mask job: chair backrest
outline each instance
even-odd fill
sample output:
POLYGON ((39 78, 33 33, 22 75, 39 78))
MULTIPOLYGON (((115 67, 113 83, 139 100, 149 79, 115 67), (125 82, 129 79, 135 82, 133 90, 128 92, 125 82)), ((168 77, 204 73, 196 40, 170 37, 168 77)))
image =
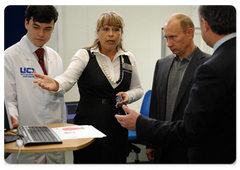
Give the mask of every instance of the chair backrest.
POLYGON ((78 106, 78 102, 66 102, 65 105, 66 103, 65 107, 66 105, 66 110, 67 120, 73 120, 76 114, 76 111, 78 106))
POLYGON ((150 104, 151 98, 151 90, 147 91, 144 97, 141 108, 140 113, 145 116, 149 117, 150 104))

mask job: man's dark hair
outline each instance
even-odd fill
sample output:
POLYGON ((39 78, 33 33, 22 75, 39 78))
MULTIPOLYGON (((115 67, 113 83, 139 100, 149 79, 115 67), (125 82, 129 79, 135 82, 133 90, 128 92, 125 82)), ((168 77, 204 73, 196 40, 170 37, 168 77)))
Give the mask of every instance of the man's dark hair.
POLYGON ((25 11, 25 16, 27 20, 28 24, 32 17, 34 22, 36 21, 42 23, 49 23, 53 21, 54 19, 54 24, 57 21, 58 17, 58 13, 55 7, 53 6, 47 5, 45 6, 31 5, 27 7, 25 11))
POLYGON ((208 23, 213 32, 219 35, 224 35, 236 32, 236 11, 235 7, 231 6, 200 6, 198 11, 199 13, 199 15, 200 23, 203 17, 208 23))

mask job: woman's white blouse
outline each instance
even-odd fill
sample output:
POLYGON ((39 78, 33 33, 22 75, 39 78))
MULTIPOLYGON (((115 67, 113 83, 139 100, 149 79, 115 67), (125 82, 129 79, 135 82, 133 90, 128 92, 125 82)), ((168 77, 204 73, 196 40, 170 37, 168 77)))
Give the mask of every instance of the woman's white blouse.
MULTIPOLYGON (((128 94, 129 100, 129 104, 141 98, 143 94, 143 90, 138 73, 135 59, 132 53, 123 51, 119 48, 118 47, 118 51, 115 56, 112 62, 111 62, 110 58, 100 53, 99 49, 91 50, 95 55, 98 63, 103 72, 103 70, 99 57, 101 55, 108 74, 116 81, 119 79, 120 73, 120 65, 119 56, 122 55, 128 55, 131 63, 132 65, 132 77, 130 85, 130 89, 126 92, 128 94)), ((81 49, 77 51, 77 52, 72 58, 70 64, 65 72, 61 75, 54 78, 59 84, 59 88, 58 92, 63 93, 64 93, 71 89, 73 86, 78 80, 87 65, 89 60, 89 56, 87 50, 85 49, 81 49)), ((109 82, 113 88, 115 88, 121 83, 117 84, 111 83, 109 80, 109 82)), ((124 62, 123 58, 122 57, 122 62, 124 62)))

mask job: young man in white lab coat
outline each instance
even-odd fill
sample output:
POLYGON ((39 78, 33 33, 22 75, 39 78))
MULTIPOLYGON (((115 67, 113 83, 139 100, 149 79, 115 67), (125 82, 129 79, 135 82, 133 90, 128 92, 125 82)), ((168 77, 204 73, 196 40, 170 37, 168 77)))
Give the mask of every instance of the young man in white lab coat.
MULTIPOLYGON (((58 17, 58 13, 54 6, 28 6, 25 12, 26 18, 25 23, 25 27, 27 30, 27 34, 17 43, 7 49, 4 53, 4 75, 5 95, 12 118, 14 122, 18 122, 20 127, 22 125, 39 124, 66 123, 66 115, 64 99, 63 95, 59 93, 51 92, 44 90, 36 84, 33 83, 34 79, 34 73, 38 73, 43 74, 43 70, 38 61, 38 57, 35 51, 40 47, 44 49, 44 62, 46 74, 52 77, 55 77, 62 74, 63 69, 62 60, 58 53, 44 44, 49 40, 54 29, 54 25, 58 17)), ((11 154, 5 161, 9 163, 31 163, 29 164, 38 163, 65 163, 65 152, 56 152, 52 153, 41 153, 25 154, 21 153, 17 161, 17 154, 11 154)))

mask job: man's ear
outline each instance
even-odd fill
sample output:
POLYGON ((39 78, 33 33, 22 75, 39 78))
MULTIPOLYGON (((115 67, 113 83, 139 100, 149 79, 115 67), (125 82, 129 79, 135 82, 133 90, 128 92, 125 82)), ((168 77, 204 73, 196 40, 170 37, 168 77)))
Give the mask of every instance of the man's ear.
POLYGON ((189 37, 193 38, 194 34, 193 28, 189 28, 187 32, 187 33, 189 36, 189 37))
POLYGON ((207 32, 210 28, 210 27, 207 21, 203 18, 202 17, 203 27, 204 31, 207 32))
POLYGON ((29 24, 26 18, 25 21, 25 27, 28 31, 28 24, 29 24))

